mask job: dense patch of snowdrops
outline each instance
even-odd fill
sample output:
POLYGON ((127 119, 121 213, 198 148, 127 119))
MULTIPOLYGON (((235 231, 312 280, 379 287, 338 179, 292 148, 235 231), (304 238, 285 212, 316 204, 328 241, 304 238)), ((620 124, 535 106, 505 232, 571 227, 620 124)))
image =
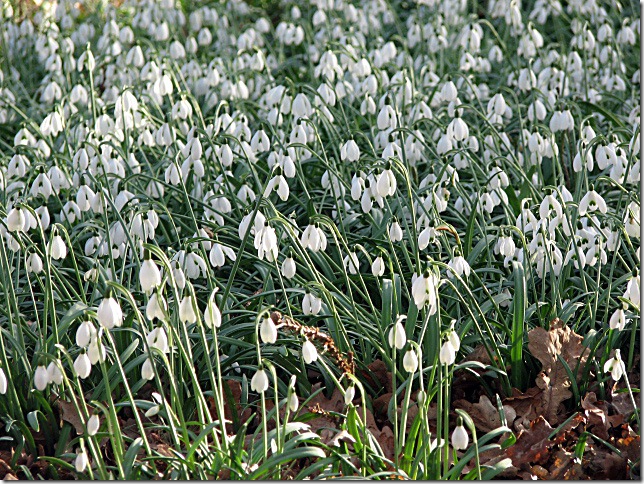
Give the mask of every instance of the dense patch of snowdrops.
MULTIPOLYGON (((449 388, 455 365, 476 346, 483 345, 494 358, 500 391, 524 384, 518 370, 507 376, 510 359, 516 368, 517 314, 527 329, 559 317, 576 330, 610 338, 595 359, 618 381, 631 343, 630 325, 639 325, 640 161, 639 21, 637 7, 596 1, 490 1, 481 6, 463 1, 316 0, 278 3, 272 18, 243 2, 125 1, 119 6, 50 1, 25 19, 3 2, 0 32, 0 213, 2 306, 0 310, 0 406, 9 434, 17 439, 58 398, 76 405, 87 430, 62 448, 79 473, 99 477, 130 474, 123 456, 133 440, 117 431, 123 407, 139 407, 133 418, 147 456, 157 455, 144 429, 151 424, 165 428, 178 455, 202 455, 198 470, 177 458, 173 476, 205 476, 227 466, 244 476, 280 475, 274 456, 300 448, 311 449, 310 460, 327 459, 315 472, 339 473, 339 454, 356 452, 362 459, 356 473, 385 471, 367 459, 367 453, 387 459, 374 440, 363 439, 365 447, 328 447, 297 421, 314 380, 343 390, 346 412, 379 393, 360 378, 360 368, 383 359, 403 393, 418 390, 420 407, 438 404, 439 416, 449 411, 449 388), (230 423, 225 436, 220 432, 228 399, 223 380, 240 381, 243 404, 255 402, 262 417, 242 429, 258 436, 244 452, 231 450, 243 422, 230 423), (353 353, 356 375, 340 372, 319 343, 285 330, 269 314, 274 310, 327 334, 344 356, 353 353), (102 463, 100 435, 110 438, 116 464, 102 463), (288 410, 267 416, 267 397, 288 410), (226 452, 208 453, 209 444, 226 452), (275 418, 278 432, 266 427, 275 418)), ((395 472, 414 477, 446 477, 447 448, 468 449, 468 430, 439 417, 437 436, 427 429, 427 412, 419 416, 431 442, 418 466, 400 457, 408 428, 404 418, 395 417, 395 472)), ((155 465, 137 463, 143 476, 155 465)))

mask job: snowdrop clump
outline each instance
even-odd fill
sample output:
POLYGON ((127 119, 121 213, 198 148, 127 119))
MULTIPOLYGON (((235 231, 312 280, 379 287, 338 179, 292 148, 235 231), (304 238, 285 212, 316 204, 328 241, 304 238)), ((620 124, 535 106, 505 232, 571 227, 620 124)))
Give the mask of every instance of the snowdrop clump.
MULTIPOLYGON (((29 16, 0 5, 2 48, 0 71, 0 270, 5 299, 1 316, 0 403, 15 421, 42 405, 26 394, 90 397, 92 408, 113 425, 120 407, 140 407, 169 428, 177 447, 190 446, 176 429, 186 422, 219 423, 212 444, 226 450, 242 426, 237 420, 222 431, 229 380, 240 383, 245 406, 256 396, 287 398, 285 381, 296 374, 287 401, 293 419, 314 382, 339 385, 348 409, 368 391, 352 376, 337 370, 326 346, 305 336, 290 333, 268 316, 273 309, 328 334, 342 354, 351 353, 360 367, 379 359, 429 397, 431 388, 451 382, 455 364, 478 345, 493 346, 499 367, 511 360, 513 300, 525 300, 527 325, 544 327, 557 316, 571 326, 608 334, 615 357, 601 363, 617 382, 627 370, 630 328, 640 328, 640 167, 639 12, 600 2, 489 1, 474 14, 468 2, 423 0, 407 5, 379 0, 280 1, 278 20, 246 2, 124 0, 93 11, 89 2, 47 1, 29 16), (105 394, 105 379, 112 379, 112 397, 105 394), (218 410, 209 414, 210 398, 218 410)), ((96 413, 82 441, 73 442, 75 471, 107 478, 98 460, 96 413)), ((470 438, 461 423, 435 438, 457 450, 466 449, 470 438)), ((124 449, 123 441, 111 434, 115 451, 124 449)), ((135 417, 141 436, 147 422, 135 417)))

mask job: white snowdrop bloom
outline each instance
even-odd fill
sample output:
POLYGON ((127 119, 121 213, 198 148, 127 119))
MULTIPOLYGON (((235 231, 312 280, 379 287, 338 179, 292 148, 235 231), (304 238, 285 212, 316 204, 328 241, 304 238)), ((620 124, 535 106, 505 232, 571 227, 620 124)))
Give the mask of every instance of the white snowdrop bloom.
POLYGON ((418 357, 415 350, 411 349, 404 354, 403 360, 403 366, 406 371, 411 374, 415 373, 418 368, 419 364, 418 357))
POLYGON ((43 271, 43 262, 40 256, 37 253, 33 252, 26 258, 26 267, 27 271, 31 273, 38 274, 43 271))
POLYGON ((13 207, 7 215, 6 222, 7 228, 10 232, 14 232, 25 231, 24 229, 26 222, 25 209, 13 207))
POLYGON ((625 212, 624 221, 625 230, 629 237, 634 238, 640 238, 640 204, 632 200, 626 208, 625 212))
POLYGON ((466 139, 469 135, 469 129, 466 123, 459 117, 452 120, 448 126, 447 132, 449 137, 457 141, 462 141, 466 139))
POLYGON ((92 323, 88 320, 81 322, 76 332, 75 339, 77 345, 82 348, 86 348, 90 343, 92 339, 96 336, 96 329, 92 323))
POLYGON ((461 423, 455 429, 452 434, 451 440, 452 442, 452 447, 456 450, 463 450, 467 449, 469 442, 469 438, 468 434, 466 430, 461 423))
POLYGON ((302 303, 302 309, 304 315, 317 315, 321 309, 322 302, 321 298, 319 298, 309 292, 307 292, 304 296, 302 303))
POLYGON ((253 376, 251 380, 251 390, 260 393, 264 393, 268 389, 269 385, 269 380, 266 371, 262 369, 258 369, 256 373, 253 376))
POLYGON ((541 203, 539 209, 539 214, 542 220, 549 219, 553 219, 559 221, 563 219, 563 212, 562 207, 560 203, 554 196, 555 195, 550 194, 545 197, 541 203))
POLYGON ((272 344, 276 342, 278 334, 276 326, 271 317, 264 317, 261 322, 259 331, 261 339, 264 343, 268 343, 272 344))
POLYGON ((120 306, 116 300, 112 296, 107 296, 102 300, 97 309, 97 318, 100 324, 106 329, 111 329, 115 327, 119 327, 122 325, 124 317, 120 306))
POLYGON ((204 321, 207 327, 212 328, 218 328, 221 326, 222 318, 221 312, 216 302, 215 295, 218 289, 215 289, 211 294, 205 309, 204 312, 204 321))
POLYGON ((283 262, 281 268, 281 272, 284 277, 288 279, 292 279, 296 273, 296 263, 292 257, 287 257, 283 262))
POLYGON ((625 329, 626 321, 625 312, 623 308, 619 308, 615 310, 610 319, 609 324, 610 329, 615 330, 621 331, 625 329))
POLYGON ((396 219, 390 226, 388 231, 391 241, 395 243, 401 241, 403 238, 403 232, 401 227, 398 221, 396 219))
POLYGON ((448 340, 442 344, 439 355, 439 359, 441 364, 446 365, 451 365, 455 362, 456 358, 456 353, 452 345, 448 340))
POLYGON ((498 238, 494 248, 494 252, 503 256, 508 257, 514 255, 516 246, 511 236, 506 235, 498 238))
POLYGON ((251 235, 262 229, 266 223, 266 219, 264 215, 259 211, 255 215, 252 227, 250 226, 253 214, 250 213, 243 217, 239 225, 238 232, 239 238, 243 240, 247 233, 249 229, 251 235))
POLYGON ((326 248, 326 237, 324 233, 321 228, 317 227, 316 225, 310 224, 306 228, 303 232, 300 239, 303 248, 307 248, 314 252, 320 251, 320 250, 324 251, 326 248))
POLYGON ((43 121, 40 126, 40 130, 44 136, 55 136, 63 130, 63 119, 58 112, 53 112, 48 115, 43 121))
POLYGON ((631 302, 634 306, 639 307, 640 301, 640 277, 639 272, 637 275, 632 277, 628 280, 626 289, 624 293, 623 297, 631 302))
POLYGON ((625 367, 624 363, 621 358, 621 354, 619 349, 616 349, 615 352, 614 357, 605 362, 604 368, 604 372, 610 373, 613 380, 617 382, 621 379, 625 372, 625 367))
POLYGON ((299 399, 294 389, 289 398, 288 403, 289 410, 292 412, 296 412, 299 407, 299 399))
POLYGON ((385 270, 385 264, 383 259, 382 256, 377 256, 374 260, 371 267, 372 273, 375 277, 380 277, 384 274, 385 270))
POLYGON ((578 215, 583 216, 594 211, 599 210, 603 214, 607 213, 608 208, 602 196, 593 189, 589 190, 579 203, 578 211, 578 215))
MULTIPOLYGON (((457 275, 462 276, 469 277, 471 270, 470 266, 464 257, 458 255, 453 258, 448 262, 448 266, 452 268, 457 275)), ((453 274, 451 271, 447 271, 447 275, 449 278, 453 278, 453 274)))
POLYGON ((79 378, 83 379, 87 378, 90 374, 92 365, 89 357, 85 351, 83 350, 77 357, 74 362, 73 366, 76 374, 79 378))
POLYGON ((4 371, 1 367, 0 369, 0 394, 4 395, 7 391, 8 385, 8 380, 4 371))
POLYGON ((306 364, 310 364, 318 359, 318 354, 317 349, 311 341, 307 340, 303 343, 302 350, 302 356, 306 364))
POLYGON ((455 85, 452 81, 448 81, 443 84, 440 93, 441 98, 445 102, 450 102, 456 100, 458 93, 457 89, 455 85))
POLYGON ((395 194, 397 186, 396 178, 392 170, 389 168, 383 171, 378 177, 377 185, 377 192, 381 197, 392 196, 395 194))
POLYGON ((412 284, 412 295, 416 305, 420 310, 425 305, 429 305, 429 311, 430 315, 435 313, 437 309, 438 297, 438 291, 439 277, 428 270, 421 276, 415 278, 412 284))
POLYGON ((388 337, 388 341, 390 346, 401 350, 405 347, 407 340, 405 329, 402 322, 405 318, 403 317, 399 317, 397 322, 394 325, 389 332, 388 337))
POLYGON ((196 323, 197 319, 197 315, 194 309, 193 304, 193 298, 189 295, 185 295, 182 299, 180 303, 179 310, 179 318, 182 323, 187 324, 192 324, 196 323))
POLYGON ((345 143, 341 146, 340 152, 341 160, 343 161, 354 162, 359 160, 360 154, 360 150, 356 142, 352 138, 345 143))
POLYGON ((168 308, 167 303, 163 295, 155 290, 150 296, 148 302, 146 306, 146 317, 152 322, 155 318, 161 321, 166 321, 168 308))
POLYGON ((359 273, 359 263, 357 254, 355 252, 351 252, 346 256, 345 256, 343 260, 343 264, 344 268, 348 270, 350 274, 355 275, 359 273))
POLYGON ((142 290, 147 293, 151 292, 154 288, 159 286, 161 283, 161 275, 160 271, 158 267, 153 260, 149 259, 145 259, 141 266, 139 273, 139 279, 142 290))
POLYGON ((255 233, 254 246, 258 252, 258 256, 261 261, 265 255, 267 260, 272 261, 276 259, 278 254, 278 245, 277 236, 274 228, 270 226, 266 222, 266 225, 255 233))
POLYGON ((47 367, 48 376, 49 382, 57 385, 61 385, 63 381, 63 374, 58 366, 61 365, 60 359, 56 361, 51 361, 47 367))
POLYGON ((75 470, 79 473, 83 473, 87 467, 89 463, 89 460, 87 454, 83 451, 81 450, 76 456, 74 460, 74 466, 75 470))
POLYGON ((222 245, 217 242, 213 243, 209 253, 209 259, 213 267, 222 267, 226 261, 226 256, 233 263, 236 259, 236 255, 234 251, 229 247, 222 245))
POLYGON ((377 123, 378 129, 383 130, 391 129, 396 127, 396 114, 392 106, 385 104, 381 109, 378 115, 377 119, 377 123))
POLYGON ((64 259, 67 255, 67 248, 65 243, 63 239, 60 235, 55 235, 51 241, 50 251, 52 259, 57 260, 64 259))
POLYGON ((100 428, 100 419, 98 415, 96 414, 92 414, 88 420, 86 425, 87 429, 87 433, 89 436, 93 436, 97 434, 100 428))
POLYGON ((170 351, 167 334, 164 328, 160 326, 157 326, 149 332, 146 338, 147 343, 150 348, 155 348, 164 353, 169 353, 170 351))
POLYGON ((45 366, 40 364, 35 370, 34 379, 34 386, 37 390, 42 391, 46 388, 49 383, 49 375, 45 366))
POLYGON ((151 359, 152 358, 147 358, 144 362, 141 368, 141 375, 142 379, 146 380, 150 380, 154 379, 155 374, 154 373, 153 363, 151 359))

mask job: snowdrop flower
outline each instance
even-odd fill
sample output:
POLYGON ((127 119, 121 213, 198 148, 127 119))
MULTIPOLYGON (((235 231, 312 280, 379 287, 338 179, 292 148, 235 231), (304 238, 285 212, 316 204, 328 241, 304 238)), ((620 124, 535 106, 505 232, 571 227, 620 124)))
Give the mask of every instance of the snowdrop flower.
POLYGON ((264 343, 268 343, 272 344, 276 342, 278 333, 276 326, 271 317, 264 317, 260 326, 260 335, 261 339, 264 343))
POLYGON ((498 238, 496 245, 495 243, 494 252, 497 254, 499 254, 505 257, 509 257, 514 255, 516 246, 511 236, 504 235, 498 238))
POLYGON ((26 222, 26 218, 23 209, 14 207, 9 212, 7 215, 6 224, 9 232, 15 232, 24 231, 24 227, 26 222))
POLYGON ((155 377, 153 365, 151 358, 148 357, 144 362, 141 368, 141 375, 142 379, 147 380, 151 380, 155 377))
POLYGON ((322 300, 309 292, 307 292, 304 297, 302 302, 303 312, 304 315, 317 315, 321 309, 322 300))
POLYGON ((34 385, 37 390, 42 391, 46 388, 49 383, 49 375, 45 366, 40 364, 35 370, 34 381, 34 385))
POLYGON ((371 267, 372 273, 375 277, 380 277, 384 274, 385 270, 385 264, 383 259, 382 256, 377 256, 374 260, 371 267))
POLYGON ((343 265, 346 270, 348 266, 349 273, 353 275, 358 274, 359 270, 359 263, 357 254, 354 252, 350 252, 343 260, 343 265))
POLYGON ((268 389, 269 385, 269 380, 265 370, 261 368, 253 375, 251 381, 251 390, 252 390, 258 393, 264 393, 268 389))
POLYGON ((379 175, 377 183, 377 192, 381 197, 392 196, 395 194, 397 186, 396 178, 393 172, 390 168, 387 168, 379 175))
POLYGON ((406 371, 411 374, 415 373, 417 369, 419 364, 418 357, 415 350, 411 349, 405 353, 403 360, 403 366, 406 371))
POLYGON ((33 252, 27 257, 26 264, 27 271, 31 273, 38 274, 43 271, 43 261, 37 253, 33 252))
POLYGON ((451 365, 455 362, 456 358, 456 353, 452 344, 450 341, 447 341, 442 344, 439 355, 439 359, 441 364, 446 365, 451 365))
POLYGON ((360 151, 358 145, 352 138, 342 145, 340 152, 340 156, 342 161, 354 162, 359 160, 360 155, 360 151))
POLYGON ((274 228, 266 223, 263 228, 262 228, 255 233, 254 245, 258 252, 259 259, 263 259, 265 255, 267 260, 272 261, 276 259, 278 254, 278 249, 277 236, 274 228))
POLYGON ((314 344, 310 341, 306 340, 302 347, 302 355, 305 363, 310 364, 318 359, 318 353, 316 348, 314 344))
POLYGON ((429 305, 429 311, 430 315, 435 313, 437 309, 439 277, 434 273, 426 270, 421 277, 416 277, 412 284, 412 294, 416 306, 420 309, 425 305, 429 305))
POLYGON ((63 374, 58 366, 61 365, 60 359, 49 363, 48 368, 47 366, 48 378, 50 383, 54 383, 58 385, 61 385, 63 381, 63 374))
POLYGON ((281 268, 281 272, 283 276, 287 279, 291 279, 295 276, 296 272, 296 264, 293 258, 289 256, 283 262, 281 268))
POLYGON ((612 379, 617 383, 621 378, 625 372, 625 367, 621 357, 620 349, 616 349, 615 352, 614 357, 610 359, 605 363, 604 367, 604 371, 611 374, 612 379))
POLYGON ((79 453, 78 452, 74 461, 74 467, 77 472, 80 473, 84 472, 87 467, 89 463, 89 460, 87 455, 83 449, 79 453))
POLYGON ((316 225, 310 224, 306 228, 302 234, 300 241, 302 245, 305 249, 308 248, 313 252, 324 251, 326 248, 327 241, 324 233, 321 228, 317 227, 316 225))
POLYGON ((0 370, 0 394, 4 395, 6 393, 8 385, 8 381, 5 373, 3 369, 1 367, 0 370))
POLYGON ((623 297, 631 302, 635 307, 639 307, 640 301, 640 277, 639 272, 628 280, 626 289, 623 295, 623 297))
POLYGON ((60 235, 56 235, 52 238, 50 247, 51 255, 52 259, 56 260, 60 260, 65 258, 67 254, 67 249, 66 245, 64 241, 60 235))
POLYGON ((344 402, 346 406, 350 405, 353 401, 355 397, 355 385, 351 384, 345 391, 344 398, 344 402))
POLYGON ((469 443, 469 437, 467 432, 462 424, 462 419, 463 418, 459 417, 459 421, 457 426, 452 434, 452 447, 456 450, 465 450, 469 443))
POLYGON ((147 293, 151 292, 153 289, 161 284, 161 274, 159 269, 155 262, 148 258, 142 263, 139 273, 139 279, 142 290, 147 293))
POLYGON ((398 242, 402 240, 403 238, 403 232, 401 227, 398 221, 396 219, 391 225, 388 232, 390 238, 393 243, 398 242))
POLYGON ((194 309, 193 304, 193 300, 192 296, 188 294, 189 295, 184 296, 180 303, 179 310, 179 318, 182 323, 187 324, 192 324, 196 323, 197 319, 197 315, 194 309))
MULTIPOLYGON (((470 276, 471 269, 466 259, 462 256, 458 255, 449 261, 448 266, 451 267, 458 276, 463 276, 464 274, 466 278, 470 276)), ((447 275, 450 279, 454 277, 452 271, 447 271, 447 275)))
POLYGON ((92 365, 90 359, 85 350, 83 350, 78 356, 75 360, 73 366, 76 374, 79 378, 84 379, 88 377, 91 371, 92 365))
POLYGON ((168 308, 167 303, 165 299, 162 294, 157 291, 159 290, 154 290, 150 297, 146 306, 146 317, 152 322, 155 318, 161 321, 166 321, 168 308))
POLYGON ((94 415, 91 415, 87 422, 87 432, 89 436, 93 436, 97 434, 97 433, 100 428, 100 420, 98 415, 96 414, 92 414, 94 415))
POLYGON ((397 321, 391 329, 388 336, 388 341, 390 346, 399 349, 397 350, 402 350, 406 344, 407 340, 405 329, 402 322, 407 317, 403 315, 399 316, 397 321))
POLYGON ((621 331, 624 330, 626 322, 625 312, 623 308, 618 308, 612 315, 609 322, 609 326, 611 330, 617 330, 621 331))
POLYGON ((77 345, 82 348, 86 348, 89 345, 92 338, 96 334, 96 330, 92 323, 88 320, 81 322, 76 332, 75 339, 77 345))
POLYGON ((582 199, 579 204, 578 211, 579 216, 583 216, 594 211, 599 210, 603 214, 607 214, 607 206, 602 196, 598 194, 595 190, 591 188, 591 189, 582 199))
POLYGON ((124 317, 120 306, 116 300, 108 294, 100 303, 97 309, 97 318, 99 322, 104 328, 109 330, 115 327, 119 327, 122 325, 124 317))
POLYGON ((640 238, 640 205, 634 201, 630 202, 625 211, 624 224, 626 232, 631 238, 640 238))
POLYGON ((162 352, 166 354, 170 352, 167 335, 165 330, 162 326, 157 326, 149 332, 146 337, 146 341, 149 347, 157 349, 162 352))
POLYGON ((215 299, 215 295, 218 289, 217 287, 211 294, 205 309, 204 312, 204 322, 208 328, 218 328, 221 326, 222 318, 221 312, 217 304, 215 299))

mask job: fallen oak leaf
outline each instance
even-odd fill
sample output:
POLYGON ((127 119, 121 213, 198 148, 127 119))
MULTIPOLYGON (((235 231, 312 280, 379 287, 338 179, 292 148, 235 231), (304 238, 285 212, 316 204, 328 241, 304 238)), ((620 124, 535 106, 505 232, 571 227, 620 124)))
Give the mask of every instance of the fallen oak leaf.
MULTIPOLYGON (((453 403, 454 407, 465 410, 471 417, 474 422, 477 429, 483 432, 490 432, 502 426, 501 419, 498 408, 494 405, 486 395, 482 395, 477 403, 472 403, 466 400, 458 400, 453 403)), ((518 414, 513 407, 509 405, 504 405, 503 408, 508 427, 512 425, 518 414)))
POLYGON ((569 389, 571 381, 563 363, 559 360, 560 356, 573 372, 578 365, 583 366, 587 358, 583 344, 583 337, 575 333, 556 318, 552 323, 549 331, 539 327, 530 330, 528 334, 528 348, 531 354, 542 363, 542 372, 537 376, 536 384, 542 391, 541 397, 534 408, 537 414, 542 415, 552 424, 557 424, 565 419, 561 411, 562 403, 573 396, 569 389))
POLYGON ((554 441, 548 440, 553 429, 542 415, 531 423, 530 428, 520 432, 517 438, 517 442, 507 450, 507 456, 512 459, 513 465, 518 468, 524 469, 526 465, 537 464, 545 464, 549 457, 549 450, 555 445, 554 441))

